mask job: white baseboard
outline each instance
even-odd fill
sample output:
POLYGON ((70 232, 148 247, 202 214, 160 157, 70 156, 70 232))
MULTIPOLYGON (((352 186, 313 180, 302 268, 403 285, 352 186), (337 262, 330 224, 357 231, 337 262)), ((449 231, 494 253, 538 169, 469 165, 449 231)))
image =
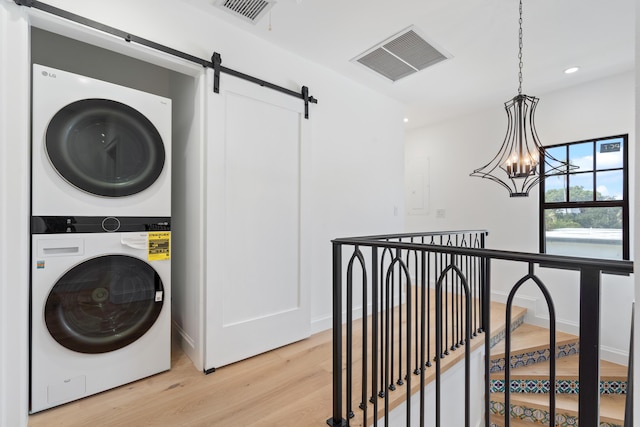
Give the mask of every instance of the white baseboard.
POLYGON ((310 332, 312 335, 332 328, 332 315, 328 314, 324 316, 318 317, 311 320, 310 332))
MULTIPOLYGON (((332 320, 333 318, 332 314, 326 314, 326 315, 315 318, 311 320, 311 334, 315 334, 332 328, 333 324, 332 320)), ((363 311, 361 306, 354 310, 353 315, 353 319, 361 319, 363 311)), ((342 324, 346 323, 346 311, 342 311, 342 324)), ((368 312, 371 313, 371 305, 368 305, 368 312)))
POLYGON ((624 352, 618 349, 613 348, 605 346, 601 346, 601 359, 616 363, 621 365, 628 366, 629 356, 628 352, 624 352))
POLYGON ((203 362, 201 352, 196 349, 196 345, 195 340, 180 327, 176 322, 172 322, 174 335, 173 338, 178 343, 185 353, 191 360, 195 366, 198 370, 202 371, 203 367, 203 362))
MULTIPOLYGON (((537 298, 535 298, 524 296, 516 296, 514 299, 513 304, 520 307, 526 308, 527 312, 525 316, 525 323, 534 323, 534 319, 536 311, 537 298)), ((508 294, 501 293, 493 291, 491 294, 491 300, 494 301, 506 304, 508 298, 508 294)))
POLYGON ((180 342, 185 344, 192 349, 195 348, 195 341, 179 326, 176 322, 172 322, 175 333, 178 335, 180 342))
MULTIPOLYGON (((543 327, 548 327, 549 323, 549 317, 547 312, 541 313, 537 312, 538 303, 538 299, 526 296, 516 296, 513 301, 514 305, 526 308, 527 312, 525 319, 525 323, 543 327)), ((628 362, 629 353, 626 351, 606 346, 601 346, 600 351, 601 359, 627 366, 628 362)), ((579 324, 573 321, 565 319, 557 319, 556 330, 579 336, 579 324)), ((508 296, 507 294, 496 292, 492 292, 492 300, 497 302, 506 303, 508 296)))
MULTIPOLYGON (((311 334, 313 334, 324 331, 328 329, 331 329, 333 325, 332 320, 332 314, 326 314, 326 315, 317 317, 311 320, 311 334)), ((356 307, 353 312, 353 319, 356 320, 361 318, 363 314, 363 310, 362 307, 356 307)), ((396 302, 395 304, 396 306, 402 303, 405 303, 405 294, 403 293, 401 298, 401 302, 396 302)), ((346 323, 346 310, 342 312, 342 324, 346 323)), ((367 311, 369 314, 372 313, 372 306, 370 303, 367 307, 367 311)))

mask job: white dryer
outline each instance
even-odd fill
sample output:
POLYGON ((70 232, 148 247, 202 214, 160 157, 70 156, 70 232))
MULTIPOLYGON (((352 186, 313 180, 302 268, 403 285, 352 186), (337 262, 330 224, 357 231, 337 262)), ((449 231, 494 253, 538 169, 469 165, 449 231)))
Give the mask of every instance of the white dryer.
POLYGON ((144 229, 157 231, 104 232, 102 222, 112 223, 116 218, 108 218, 91 225, 85 220, 83 228, 92 232, 57 234, 32 234, 32 268, 31 347, 31 388, 30 413, 36 412, 75 400, 170 369, 171 338, 170 277, 170 225, 165 221, 135 224, 130 220, 122 229, 144 229))
POLYGON ((156 95, 40 65, 33 64, 32 143, 32 216, 99 215, 126 216, 170 216, 171 192, 171 100, 156 95))

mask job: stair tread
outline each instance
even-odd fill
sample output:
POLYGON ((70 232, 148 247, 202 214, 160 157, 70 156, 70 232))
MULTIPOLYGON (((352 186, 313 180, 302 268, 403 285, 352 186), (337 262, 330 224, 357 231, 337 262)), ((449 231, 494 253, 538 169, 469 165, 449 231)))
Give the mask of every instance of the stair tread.
MULTIPOLYGON (((505 330, 505 324, 500 324, 495 319, 499 316, 504 317, 504 313, 506 309, 506 304, 492 301, 491 310, 491 336, 492 338, 501 333, 505 330)), ((523 307, 517 306, 512 306, 512 324, 518 320, 526 315, 527 309, 523 307)))
MULTIPOLYGON (((546 379, 549 377, 550 365, 550 361, 545 361, 511 369, 510 376, 512 380, 527 379, 546 379)), ((578 379, 579 355, 576 354, 556 359, 556 379, 578 379)), ((604 360, 600 361, 600 375, 601 381, 626 381, 627 377, 627 368, 628 367, 604 360)), ((491 373, 491 379, 499 379, 504 378, 504 372, 491 373)))
MULTIPOLYGON (((608 422, 621 424, 624 418, 626 395, 600 395, 600 406, 599 404, 601 422, 608 422)), ((548 409, 549 399, 549 394, 510 393, 510 404, 546 410, 548 409)), ((556 394, 556 413, 561 413, 571 415, 578 415, 578 395, 560 394, 556 394)), ((491 393, 491 400, 504 403, 504 393, 491 393)))
MULTIPOLYGON (((529 351, 535 351, 549 347, 549 329, 526 323, 516 329, 511 336, 511 354, 520 354, 529 351)), ((567 344, 579 342, 579 338, 575 335, 559 331, 556 331, 556 347, 567 344)), ((494 359, 504 357, 505 351, 505 340, 502 340, 494 346, 491 352, 491 358, 494 359)))

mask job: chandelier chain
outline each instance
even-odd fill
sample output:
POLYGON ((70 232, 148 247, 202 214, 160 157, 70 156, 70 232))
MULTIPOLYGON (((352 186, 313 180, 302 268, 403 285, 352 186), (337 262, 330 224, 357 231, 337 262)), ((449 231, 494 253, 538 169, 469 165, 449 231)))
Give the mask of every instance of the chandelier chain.
POLYGON ((550 174, 559 171, 573 170, 578 167, 569 164, 566 160, 559 160, 553 157, 549 152, 544 150, 538 136, 534 121, 534 115, 539 98, 522 94, 523 70, 523 0, 519 0, 519 53, 518 94, 504 104, 508 119, 507 132, 504 140, 498 152, 491 161, 481 168, 474 170, 471 176, 485 178, 495 182, 507 189, 511 197, 527 197, 532 187, 544 180, 546 174, 550 174))
POLYGON ((519 78, 518 94, 521 95, 522 93, 522 83, 523 79, 522 74, 523 63, 522 58, 523 40, 522 19, 522 0, 520 0, 519 5, 519 51, 518 55, 519 63, 519 67, 518 80, 519 78))

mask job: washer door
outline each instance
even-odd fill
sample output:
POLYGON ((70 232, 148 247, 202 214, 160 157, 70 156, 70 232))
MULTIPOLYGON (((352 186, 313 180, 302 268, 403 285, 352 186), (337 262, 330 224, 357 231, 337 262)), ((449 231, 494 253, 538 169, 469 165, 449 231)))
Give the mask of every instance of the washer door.
POLYGON ((119 349, 135 341, 146 333, 152 326, 160 314, 163 304, 163 287, 160 277, 149 264, 139 259, 124 255, 109 255, 90 259, 76 266, 63 275, 52 289, 47 299, 44 310, 45 323, 51 336, 64 347, 77 352, 94 354, 107 352, 119 349))
POLYGON ((140 112, 124 104, 115 101, 103 99, 86 99, 69 104, 56 113, 47 127, 45 142, 46 152, 53 166, 64 179, 77 188, 96 195, 112 197, 128 196, 144 190, 154 183, 162 172, 165 160, 165 153, 163 141, 155 126, 140 112))

